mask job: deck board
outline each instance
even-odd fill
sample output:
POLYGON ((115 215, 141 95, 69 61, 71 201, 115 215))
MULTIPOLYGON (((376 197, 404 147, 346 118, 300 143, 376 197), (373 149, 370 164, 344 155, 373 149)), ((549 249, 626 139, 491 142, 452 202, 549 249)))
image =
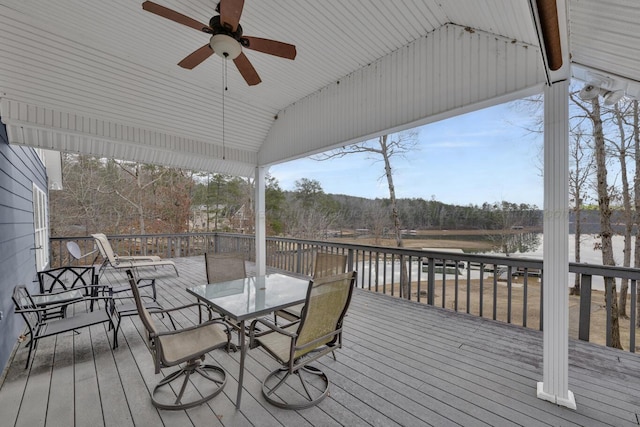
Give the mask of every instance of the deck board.
MULTIPOLYGON (((343 426, 442 426, 547 425, 588 426, 593 425, 638 426, 640 414, 640 355, 573 340, 569 343, 569 386, 576 396, 578 410, 573 411, 536 398, 536 382, 542 378, 542 332, 397 299, 356 289, 345 323, 344 348, 337 352, 337 361, 328 356, 318 362, 331 380, 330 396, 315 407, 299 411, 285 411, 270 405, 261 396, 261 380, 278 364, 261 349, 251 350, 247 356, 243 398, 240 410, 235 408, 240 353, 212 352, 209 358, 227 371, 227 385, 223 393, 204 405, 184 411, 159 411, 151 405, 149 394, 158 380, 172 370, 165 369, 157 376, 145 340, 145 332, 137 316, 123 318, 117 349, 111 350, 113 335, 105 324, 40 340, 31 369, 23 369, 28 349, 24 343, 18 348, 0 390, 0 425, 15 426, 72 425, 103 426, 343 426)), ((156 278, 159 302, 167 308, 195 301, 184 289, 205 279, 204 257, 175 259, 181 276, 163 268, 147 270, 140 275, 156 278)), ((188 326, 197 320, 197 309, 192 309, 183 316, 175 316, 179 325, 188 326)), ((107 273, 101 280, 114 283, 122 279, 122 273, 107 273)))

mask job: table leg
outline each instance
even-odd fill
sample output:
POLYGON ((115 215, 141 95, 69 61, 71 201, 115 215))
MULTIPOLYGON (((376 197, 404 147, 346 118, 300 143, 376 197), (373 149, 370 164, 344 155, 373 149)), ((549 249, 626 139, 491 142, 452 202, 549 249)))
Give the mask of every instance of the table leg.
POLYGON ((244 320, 240 322, 239 338, 240 342, 240 368, 238 380, 238 386, 236 404, 236 408, 239 409, 240 408, 242 392, 243 386, 244 366, 247 348, 246 344, 245 335, 245 322, 244 320))

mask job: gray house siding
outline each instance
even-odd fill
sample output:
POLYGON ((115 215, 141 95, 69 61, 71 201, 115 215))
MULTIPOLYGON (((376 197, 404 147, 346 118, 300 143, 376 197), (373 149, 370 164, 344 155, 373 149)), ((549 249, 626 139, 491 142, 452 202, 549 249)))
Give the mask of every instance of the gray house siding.
POLYGON ((41 161, 33 149, 15 145, 9 145, 5 126, 0 121, 0 309, 2 316, 0 323, 0 372, 3 371, 24 327, 23 319, 15 314, 11 297, 13 289, 17 284, 24 284, 35 290, 36 268, 34 246, 33 188, 33 183, 37 184, 41 189, 48 193, 46 171, 41 161))

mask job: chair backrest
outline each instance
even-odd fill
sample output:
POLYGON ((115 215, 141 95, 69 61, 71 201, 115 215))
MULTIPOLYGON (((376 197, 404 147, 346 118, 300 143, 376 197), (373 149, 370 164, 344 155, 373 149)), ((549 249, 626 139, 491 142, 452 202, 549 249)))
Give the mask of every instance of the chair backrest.
POLYGON ((205 263, 206 267, 207 283, 215 283, 238 279, 245 278, 246 276, 246 271, 244 258, 240 254, 230 253, 221 253, 219 254, 205 253, 205 263))
MULTIPOLYGON (((66 290, 94 285, 96 278, 93 266, 66 266, 63 267, 41 271, 37 273, 40 289, 40 293, 50 293, 57 290, 66 290)), ((90 292, 85 289, 85 296, 90 292)))
POLYGON ((301 319, 297 333, 296 348, 311 344, 302 350, 296 351, 294 358, 298 358, 318 347, 337 340, 342 328, 342 322, 350 302, 355 282, 356 271, 314 279, 310 283, 304 307, 301 314, 301 319))
POLYGON ((344 273, 346 272, 347 264, 347 255, 335 254, 321 252, 317 252, 315 256, 313 274, 313 278, 319 278, 344 273))
POLYGON ((117 265, 117 260, 115 254, 107 237, 102 233, 91 234, 95 241, 97 246, 100 253, 103 258, 113 265, 117 265))
POLYGON ((126 271, 129 282, 139 315, 145 328, 151 334, 156 334, 158 330, 155 325, 152 317, 142 301, 139 290, 137 284, 137 280, 134 274, 133 270, 129 269, 126 271))

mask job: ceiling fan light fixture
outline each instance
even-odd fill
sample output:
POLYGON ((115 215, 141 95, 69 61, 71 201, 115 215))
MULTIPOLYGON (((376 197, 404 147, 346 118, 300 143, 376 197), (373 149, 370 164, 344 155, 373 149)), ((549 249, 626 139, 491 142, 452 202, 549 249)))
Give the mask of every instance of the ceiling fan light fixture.
POLYGON ((233 38, 225 34, 216 34, 211 37, 210 41, 210 45, 214 52, 221 57, 233 60, 237 58, 241 54, 242 50, 240 43, 233 38))

